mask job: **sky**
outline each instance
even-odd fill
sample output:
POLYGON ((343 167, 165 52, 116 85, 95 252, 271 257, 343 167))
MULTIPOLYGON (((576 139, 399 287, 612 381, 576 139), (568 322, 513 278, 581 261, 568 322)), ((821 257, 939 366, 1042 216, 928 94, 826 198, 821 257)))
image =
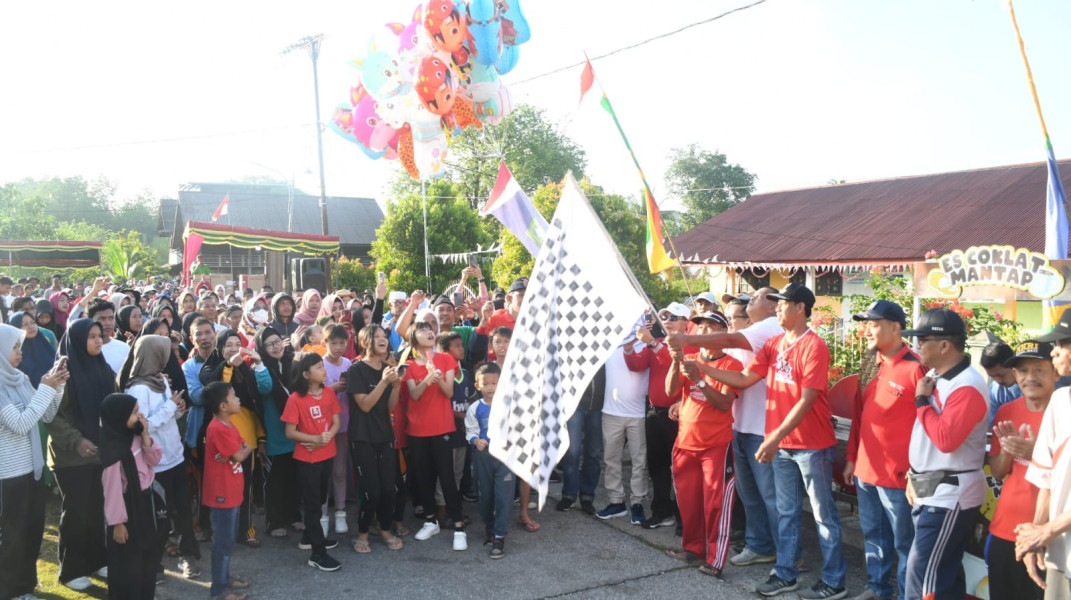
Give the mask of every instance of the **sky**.
MULTIPOLYGON (((696 143, 755 173, 759 192, 825 185, 830 179, 856 181, 1041 161, 1045 158, 1042 135, 1008 14, 1000 0, 768 0, 762 4, 593 62, 595 73, 612 102, 660 204, 667 210, 679 206, 662 181, 671 149, 696 143)), ((408 22, 417 2, 392 0, 377 2, 209 2, 192 0, 179 4, 135 2, 20 2, 0 6, 0 81, 4 82, 0 115, 0 182, 51 176, 106 177, 119 185, 119 198, 146 191, 174 198, 181 183, 261 177, 290 180, 309 194, 319 190, 311 61, 306 54, 281 55, 282 50, 305 35, 325 34, 318 67, 321 110, 324 120, 358 80, 349 61, 366 55, 370 40, 391 41, 386 22, 408 22)), ((641 183, 622 142, 593 94, 578 107, 580 66, 556 70, 680 28, 748 4, 755 0, 673 0, 669 2, 519 0, 533 32, 516 68, 502 78, 516 100, 538 106, 588 153, 587 176, 610 191, 634 196, 641 183)), ((1057 158, 1071 158, 1071 1, 1020 0, 1016 9, 1057 158)), ((358 148, 327 130, 323 142, 327 194, 384 199, 397 162, 368 159, 358 148)))

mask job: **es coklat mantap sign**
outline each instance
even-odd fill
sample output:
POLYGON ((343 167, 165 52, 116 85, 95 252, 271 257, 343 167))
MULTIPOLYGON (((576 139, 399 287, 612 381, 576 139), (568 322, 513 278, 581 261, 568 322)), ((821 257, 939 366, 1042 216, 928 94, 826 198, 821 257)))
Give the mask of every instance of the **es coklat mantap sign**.
POLYGON ((930 286, 941 295, 952 298, 959 298, 965 286, 995 286, 1012 288, 1026 292, 1039 299, 1051 299, 1064 290, 1065 280, 1060 271, 1051 264, 1046 255, 1011 246, 992 245, 988 246, 973 246, 965 250, 954 250, 936 259, 936 267, 928 273, 927 280, 930 286))

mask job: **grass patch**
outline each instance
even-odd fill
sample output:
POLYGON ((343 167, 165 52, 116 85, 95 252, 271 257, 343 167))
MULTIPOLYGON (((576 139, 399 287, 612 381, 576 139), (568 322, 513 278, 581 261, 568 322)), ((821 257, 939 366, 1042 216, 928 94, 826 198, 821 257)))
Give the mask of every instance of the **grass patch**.
POLYGON ((37 597, 50 600, 67 599, 91 599, 105 600, 107 596, 106 581, 98 578, 91 578, 94 586, 83 592, 74 591, 59 583, 57 578, 59 569, 58 558, 58 532, 60 508, 60 499, 57 489, 53 488, 52 493, 47 496, 45 528, 41 550, 37 563, 38 588, 32 593, 37 597))

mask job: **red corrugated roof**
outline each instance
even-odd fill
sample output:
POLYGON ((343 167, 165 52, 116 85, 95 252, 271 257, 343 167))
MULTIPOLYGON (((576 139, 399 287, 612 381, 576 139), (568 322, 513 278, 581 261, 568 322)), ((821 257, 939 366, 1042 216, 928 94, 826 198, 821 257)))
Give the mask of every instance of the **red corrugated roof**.
MULTIPOLYGON (((758 194, 674 239, 678 251, 685 263, 848 264, 889 264, 921 261, 931 248, 942 254, 953 249, 986 244, 1005 244, 1043 252, 1047 170, 1045 162, 758 194)), ((1058 162, 1065 189, 1071 189, 1071 159, 1058 162)))

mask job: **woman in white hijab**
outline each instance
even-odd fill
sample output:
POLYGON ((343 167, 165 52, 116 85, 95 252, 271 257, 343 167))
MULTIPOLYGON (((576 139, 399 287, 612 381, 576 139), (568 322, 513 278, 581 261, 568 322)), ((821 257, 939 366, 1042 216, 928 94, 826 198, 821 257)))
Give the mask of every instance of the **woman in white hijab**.
POLYGON ((59 363, 41 377, 39 388, 35 390, 26 374, 16 369, 22 358, 21 351, 24 331, 3 323, 0 327, 0 450, 0 532, 0 566, 0 598, 13 598, 33 593, 37 584, 36 563, 43 537, 47 489, 42 478, 45 463, 38 425, 39 418, 49 423, 57 412, 64 384, 69 375, 64 363, 59 363))

